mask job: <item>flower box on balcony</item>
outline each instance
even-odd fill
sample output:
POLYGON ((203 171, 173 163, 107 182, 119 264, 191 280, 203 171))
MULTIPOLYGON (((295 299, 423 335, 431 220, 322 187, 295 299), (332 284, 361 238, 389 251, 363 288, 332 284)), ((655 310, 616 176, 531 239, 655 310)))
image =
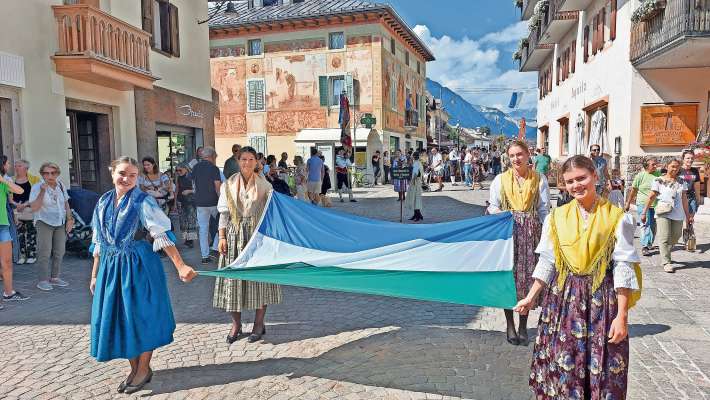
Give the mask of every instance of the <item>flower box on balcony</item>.
POLYGON ((667 4, 667 0, 644 0, 639 6, 633 13, 631 19, 633 23, 638 23, 643 21, 647 21, 655 17, 663 12, 667 4))

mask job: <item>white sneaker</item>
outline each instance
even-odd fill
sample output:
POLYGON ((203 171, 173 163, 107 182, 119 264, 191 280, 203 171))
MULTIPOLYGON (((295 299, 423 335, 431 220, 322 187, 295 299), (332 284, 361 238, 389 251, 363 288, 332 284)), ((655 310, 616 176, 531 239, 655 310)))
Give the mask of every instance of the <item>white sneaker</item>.
POLYGON ((34 264, 36 262, 36 258, 28 258, 26 261, 27 264, 34 264))
POLYGON ((50 281, 40 281, 37 285, 36 287, 41 290, 45 291, 49 291, 53 290, 53 286, 48 282, 50 281))
POLYGON ((21 265, 26 263, 26 259, 24 257, 20 257, 17 261, 16 264, 21 265))
POLYGON ((674 265, 669 263, 670 264, 665 264, 663 267, 664 271, 668 273, 674 273, 675 271, 675 267, 674 265))
POLYGON ((68 287, 69 285, 69 283, 59 278, 55 278, 49 280, 50 285, 60 287, 68 287))

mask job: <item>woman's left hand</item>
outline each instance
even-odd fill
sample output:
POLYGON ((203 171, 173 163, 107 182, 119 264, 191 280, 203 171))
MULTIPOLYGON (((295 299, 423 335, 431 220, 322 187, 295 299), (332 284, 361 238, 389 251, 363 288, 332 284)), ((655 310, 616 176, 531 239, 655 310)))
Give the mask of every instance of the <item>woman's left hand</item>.
POLYGON ((687 223, 687 225, 692 225, 694 222, 694 216, 692 215, 688 215, 686 219, 687 223))
POLYGON ((70 233, 73 229, 74 225, 74 220, 70 220, 68 221, 67 221, 65 226, 66 232, 66 233, 70 233))
POLYGON ((197 272, 191 267, 185 264, 179 268, 178 271, 179 277, 181 281, 186 282, 190 282, 191 280, 197 276, 197 272))
POLYGON ((626 319, 618 316, 612 321, 608 336, 609 338, 609 343, 618 344, 626 338, 628 334, 628 324, 626 319))

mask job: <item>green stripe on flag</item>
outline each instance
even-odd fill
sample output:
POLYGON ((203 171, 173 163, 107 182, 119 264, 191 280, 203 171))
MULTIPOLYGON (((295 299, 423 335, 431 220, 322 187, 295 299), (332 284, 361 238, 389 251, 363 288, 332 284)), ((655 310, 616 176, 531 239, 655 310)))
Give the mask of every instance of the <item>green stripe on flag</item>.
POLYGON ((517 302, 513 271, 477 272, 434 272, 349 269, 336 267, 317 267, 300 263, 286 265, 212 271, 199 271, 200 275, 246 280, 319 289, 433 301, 511 309, 517 302))

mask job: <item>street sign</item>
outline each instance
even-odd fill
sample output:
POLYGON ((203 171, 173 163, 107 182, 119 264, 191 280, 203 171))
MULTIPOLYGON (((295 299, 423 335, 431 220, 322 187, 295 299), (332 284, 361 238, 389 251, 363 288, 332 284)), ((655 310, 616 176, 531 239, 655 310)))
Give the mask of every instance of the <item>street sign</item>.
POLYGON ((392 177, 393 179, 402 180, 407 180, 407 181, 411 179, 411 169, 407 166, 403 166, 401 167, 393 167, 391 170, 392 177))
POLYGON ((360 121, 360 123, 369 129, 376 124, 376 118, 371 115, 373 114, 367 113, 365 114, 364 114, 360 121))

